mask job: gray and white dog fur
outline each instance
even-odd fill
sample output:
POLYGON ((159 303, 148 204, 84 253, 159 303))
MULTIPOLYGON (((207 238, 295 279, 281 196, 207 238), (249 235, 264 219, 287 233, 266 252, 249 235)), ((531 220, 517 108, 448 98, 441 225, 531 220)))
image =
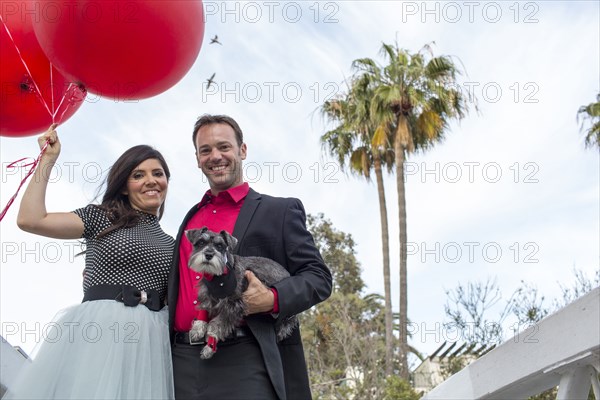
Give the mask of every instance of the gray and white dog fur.
MULTIPOLYGON (((237 239, 224 230, 218 233, 211 231, 206 227, 199 229, 192 229, 185 232, 186 236, 192 245, 193 249, 189 259, 188 266, 195 271, 214 276, 222 276, 227 268, 228 259, 233 268, 229 273, 235 273, 235 288, 223 298, 216 298, 208 289, 204 278, 198 286, 198 308, 207 310, 209 321, 194 320, 192 327, 189 334, 193 341, 200 341, 205 338, 213 337, 217 342, 225 339, 232 334, 245 316, 246 307, 242 295, 248 284, 243 272, 250 270, 268 287, 290 276, 289 272, 278 263, 268 258, 260 257, 242 257, 231 253, 237 243, 237 239)), ((275 327, 278 341, 288 337, 298 324, 297 316, 285 319, 275 327)), ((215 350, 208 345, 203 348, 201 358, 208 359, 214 354, 215 350)))

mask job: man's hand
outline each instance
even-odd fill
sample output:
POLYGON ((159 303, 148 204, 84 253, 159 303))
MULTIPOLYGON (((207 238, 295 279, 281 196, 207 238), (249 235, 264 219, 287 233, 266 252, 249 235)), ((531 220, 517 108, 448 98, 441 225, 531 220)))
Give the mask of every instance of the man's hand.
POLYGON ((274 296, 272 291, 267 287, 255 276, 253 272, 247 270, 244 275, 248 281, 248 288, 243 294, 243 299, 246 304, 246 315, 261 313, 272 312, 274 305, 274 296))

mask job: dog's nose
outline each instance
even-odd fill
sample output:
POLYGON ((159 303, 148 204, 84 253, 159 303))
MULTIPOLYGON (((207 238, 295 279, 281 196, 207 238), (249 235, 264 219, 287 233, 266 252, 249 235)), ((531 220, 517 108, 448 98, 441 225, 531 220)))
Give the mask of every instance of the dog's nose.
POLYGON ((205 257, 207 261, 209 261, 213 258, 214 254, 215 253, 205 253, 205 257))

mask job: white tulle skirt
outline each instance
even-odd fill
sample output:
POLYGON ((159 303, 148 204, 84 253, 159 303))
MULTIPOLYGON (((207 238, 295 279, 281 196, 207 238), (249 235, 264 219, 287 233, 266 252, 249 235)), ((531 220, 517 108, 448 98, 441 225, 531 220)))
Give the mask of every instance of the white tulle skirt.
POLYGON ((113 300, 98 300, 87 302, 62 310, 46 328, 40 345, 35 349, 33 361, 23 368, 16 382, 10 388, 4 399, 174 399, 172 368, 168 324, 168 311, 166 307, 157 313, 143 306, 129 307, 113 300))

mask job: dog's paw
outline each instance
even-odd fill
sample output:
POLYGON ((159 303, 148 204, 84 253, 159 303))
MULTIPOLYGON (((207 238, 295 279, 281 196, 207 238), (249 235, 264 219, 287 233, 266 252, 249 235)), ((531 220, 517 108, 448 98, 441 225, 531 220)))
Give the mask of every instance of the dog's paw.
POLYGON ((218 340, 216 337, 212 336, 208 336, 206 346, 202 349, 201 354, 201 358, 204 359, 210 359, 214 354, 217 350, 217 346, 218 340))
POLYGON ((208 323, 205 321, 198 320, 194 320, 189 334, 192 341, 199 341, 203 339, 204 339, 207 329, 208 323))
POLYGON ((215 352, 211 346, 207 345, 202 349, 201 354, 201 359, 210 359, 215 353, 215 352))

